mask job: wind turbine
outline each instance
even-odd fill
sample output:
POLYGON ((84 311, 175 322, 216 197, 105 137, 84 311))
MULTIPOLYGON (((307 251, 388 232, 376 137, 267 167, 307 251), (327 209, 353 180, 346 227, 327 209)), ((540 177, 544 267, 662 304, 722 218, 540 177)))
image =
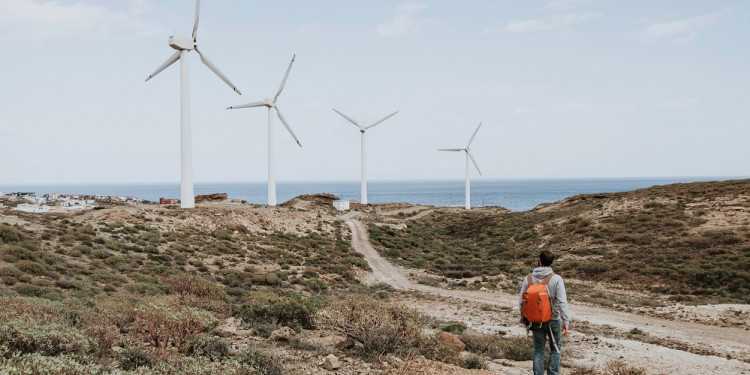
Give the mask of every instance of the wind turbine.
POLYGON ((275 109, 279 118, 288 131, 300 147, 302 147, 300 142, 282 114, 276 103, 284 87, 295 59, 294 54, 278 90, 272 100, 267 98, 261 101, 240 105, 227 107, 227 109, 236 109, 254 107, 260 107, 264 106, 268 108, 268 206, 275 206, 277 203, 276 195, 275 172, 274 134, 272 109, 275 109))
POLYGON ((481 176, 481 172, 476 161, 470 152, 470 146, 478 131, 482 124, 481 121, 480 123, 471 137, 466 147, 465 148, 449 149, 438 149, 438 151, 465 151, 466 155, 466 170, 465 193, 465 209, 470 209, 470 173, 469 160, 470 158, 479 173, 481 176))
POLYGON ((181 94, 181 208, 195 208, 195 203, 192 170, 192 151, 189 89, 189 67, 188 52, 194 50, 198 53, 203 63, 238 94, 242 94, 233 83, 198 49, 197 40, 197 31, 199 19, 200 0, 196 0, 195 16, 192 39, 175 33, 169 37, 168 45, 177 51, 171 56, 145 80, 148 81, 178 60, 180 60, 181 94))
POLYGON ((398 113, 397 111, 368 126, 363 126, 353 119, 335 109, 332 109, 337 113, 359 128, 359 130, 361 133, 361 204, 368 204, 367 197, 366 168, 366 158, 365 135, 366 130, 372 128, 398 113))

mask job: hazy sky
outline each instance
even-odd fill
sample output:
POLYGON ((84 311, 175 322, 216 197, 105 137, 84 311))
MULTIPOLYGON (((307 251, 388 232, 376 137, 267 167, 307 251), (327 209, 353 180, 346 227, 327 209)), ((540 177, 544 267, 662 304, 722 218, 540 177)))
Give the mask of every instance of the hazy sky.
MULTIPOLYGON (((437 148, 463 148, 480 120, 485 122, 471 148, 486 178, 652 177, 657 176, 750 176, 750 5, 749 1, 633 1, 593 0, 509 1, 487 0, 457 1, 323 0, 248 1, 203 0, 198 40, 203 52, 241 89, 242 97, 233 92, 190 53, 194 175, 196 182, 265 181, 267 160, 267 111, 261 107, 227 112, 224 108, 273 96, 293 54, 298 55, 279 105, 304 146, 300 149, 276 119, 277 180, 282 181, 359 180, 360 159, 359 131, 330 109, 335 108, 366 124, 399 109, 399 114, 368 132, 368 176, 370 180, 464 178, 464 159, 462 154, 437 152, 437 148)), ((171 32, 191 35, 194 1, 121 0, 0 0, 0 185, 31 183, 179 182, 179 62, 147 83, 143 80, 174 51, 166 43, 171 32)))

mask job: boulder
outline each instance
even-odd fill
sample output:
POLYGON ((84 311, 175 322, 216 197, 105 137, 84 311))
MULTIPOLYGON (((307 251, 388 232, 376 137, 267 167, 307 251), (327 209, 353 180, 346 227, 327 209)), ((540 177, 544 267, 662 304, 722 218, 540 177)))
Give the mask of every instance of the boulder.
POLYGON ((335 344, 335 348, 341 350, 350 349, 354 347, 355 346, 355 342, 354 340, 350 338, 343 339, 345 340, 340 341, 335 344))
POLYGON ((324 358, 323 367, 328 370, 335 370, 340 368, 341 367, 341 363, 338 357, 337 358, 334 354, 330 354, 324 358))
POLYGON ((290 341, 296 337, 296 332, 290 328, 285 326, 279 329, 272 331, 269 337, 270 341, 290 341))
POLYGON ((452 349, 457 353, 461 352, 465 350, 466 346, 456 335, 448 332, 441 332, 438 336, 438 341, 446 345, 452 349))

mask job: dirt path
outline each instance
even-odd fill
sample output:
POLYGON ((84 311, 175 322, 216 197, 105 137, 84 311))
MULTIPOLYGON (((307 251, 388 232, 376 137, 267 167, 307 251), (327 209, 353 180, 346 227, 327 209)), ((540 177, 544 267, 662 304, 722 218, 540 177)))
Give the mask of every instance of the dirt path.
MULTIPOLYGON (((742 358, 747 361, 750 354, 750 332, 742 329, 711 326, 702 324, 667 320, 577 304, 570 304, 570 313, 572 321, 572 329, 575 330, 575 322, 587 322, 593 325, 613 327, 625 332, 637 328, 653 338, 665 341, 684 343, 732 358, 742 358)), ((395 266, 381 256, 370 243, 366 226, 355 218, 357 213, 349 213, 342 217, 350 228, 352 235, 352 247, 365 256, 373 271, 371 281, 387 283, 399 290, 410 290, 458 300, 458 305, 467 305, 459 302, 470 302, 479 308, 481 304, 502 307, 514 307, 518 304, 516 295, 495 291, 450 290, 419 284, 408 279, 407 272, 402 268, 395 266)), ((750 374, 750 363, 713 356, 704 356, 632 340, 603 339, 603 341, 617 341, 617 347, 628 352, 613 351, 613 358, 621 356, 634 365, 645 366, 650 364, 658 365, 657 369, 668 369, 670 373, 706 374, 719 370, 724 374, 750 374)))

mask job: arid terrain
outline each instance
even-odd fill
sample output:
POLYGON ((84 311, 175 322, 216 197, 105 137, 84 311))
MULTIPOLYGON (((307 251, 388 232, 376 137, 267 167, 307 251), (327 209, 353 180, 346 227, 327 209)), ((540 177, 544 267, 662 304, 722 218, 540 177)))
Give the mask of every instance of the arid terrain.
POLYGON ((395 204, 356 205, 346 213, 335 212, 329 195, 302 196, 275 208, 233 202, 205 203, 188 212, 173 206, 117 205, 75 214, 38 215, 10 211, 11 201, 0 207, 0 343, 0 371, 75 374, 111 373, 346 374, 529 374, 530 339, 518 321, 517 288, 541 248, 549 248, 560 256, 554 268, 565 278, 570 298, 571 332, 563 344, 563 374, 750 374, 750 270, 750 180, 711 183, 679 184, 624 193, 578 196, 518 214, 500 208, 458 209, 395 204), (340 362, 336 370, 324 359, 331 354, 340 362))

